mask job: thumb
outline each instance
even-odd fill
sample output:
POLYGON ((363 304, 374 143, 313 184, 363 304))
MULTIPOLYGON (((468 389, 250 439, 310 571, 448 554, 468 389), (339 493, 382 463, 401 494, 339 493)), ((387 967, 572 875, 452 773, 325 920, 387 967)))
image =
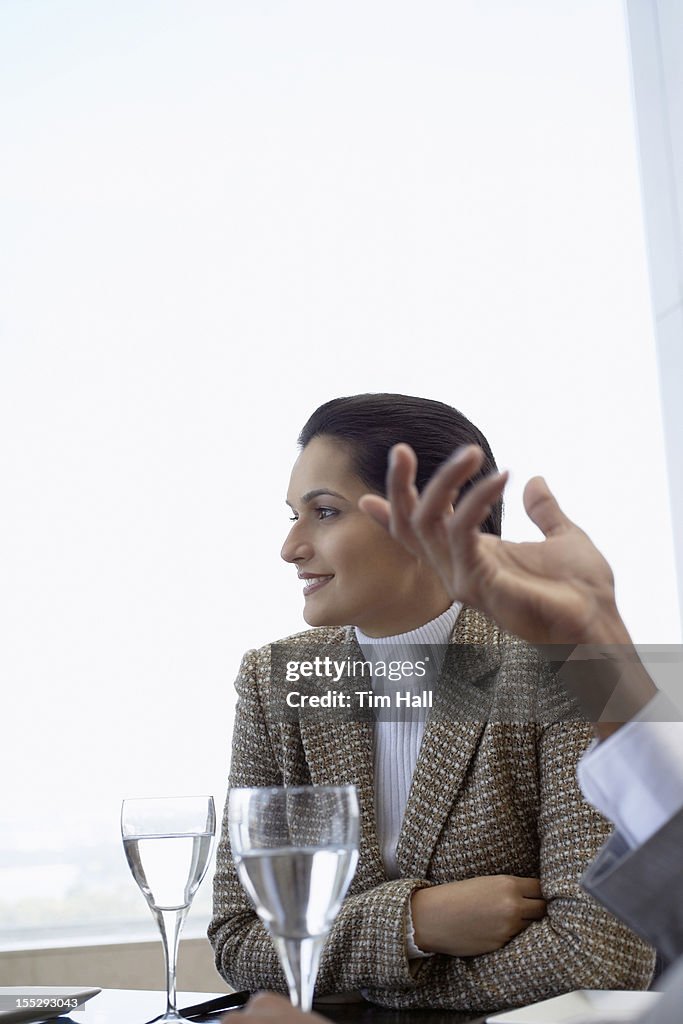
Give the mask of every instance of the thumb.
POLYGON ((570 519, 565 515, 542 477, 534 477, 528 481, 524 489, 523 500, 526 512, 547 538, 573 525, 570 519))

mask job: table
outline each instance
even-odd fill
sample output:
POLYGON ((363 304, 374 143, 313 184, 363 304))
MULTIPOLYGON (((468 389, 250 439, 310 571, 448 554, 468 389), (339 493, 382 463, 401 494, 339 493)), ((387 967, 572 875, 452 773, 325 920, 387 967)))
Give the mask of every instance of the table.
MULTIPOLYGON (((68 1018, 59 1017, 60 1024, 143 1024, 164 1013, 166 1006, 166 991, 103 989, 100 993, 86 1002, 68 1018)), ((206 1001, 221 996, 225 996, 227 991, 213 993, 185 992, 177 993, 177 1004, 178 1008, 206 1001)))
POLYGON ((469 1014, 452 1010, 432 1009, 393 1009, 376 1006, 369 1003, 330 1004, 318 1005, 314 1003, 314 1009, 329 1018, 337 1024, 484 1024, 487 1015, 474 1018, 469 1014))
MULTIPOLYGON (((164 1012, 166 996, 163 991, 103 989, 99 994, 84 1004, 72 1017, 59 1019, 64 1024, 145 1024, 164 1012)), ((485 1018, 443 1010, 396 1010, 377 1007, 367 1003, 346 1003, 338 1004, 327 1003, 313 1008, 338 1024, 483 1024, 485 1018)), ((179 1008, 207 1001, 228 994, 224 991, 211 993, 178 992, 177 1004, 179 1008)), ((214 1016, 205 1018, 207 1024, 214 1024, 221 1018, 214 1016)))

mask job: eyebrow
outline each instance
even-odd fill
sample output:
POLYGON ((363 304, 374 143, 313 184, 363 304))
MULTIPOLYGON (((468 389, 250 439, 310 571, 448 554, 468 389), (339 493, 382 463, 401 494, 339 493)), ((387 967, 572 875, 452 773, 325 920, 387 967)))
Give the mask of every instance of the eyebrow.
MULTIPOLYGON (((344 501, 349 501, 342 494, 326 488, 319 488, 307 492, 303 495, 301 500, 303 504, 308 504, 317 497, 325 495, 338 498, 344 501)), ((291 509, 293 507, 287 499, 285 502, 291 509)))

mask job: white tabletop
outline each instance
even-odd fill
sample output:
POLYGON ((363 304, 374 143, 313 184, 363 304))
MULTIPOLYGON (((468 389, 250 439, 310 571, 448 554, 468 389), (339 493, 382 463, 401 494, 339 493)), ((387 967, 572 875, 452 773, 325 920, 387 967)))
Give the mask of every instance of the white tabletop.
MULTIPOLYGON (((166 1006, 166 993, 161 991, 111 989, 104 989, 99 993, 70 1015, 75 1024, 142 1024, 164 1013, 166 1006)), ((227 995, 227 989, 220 992, 178 992, 176 1004, 179 1009, 227 995)))

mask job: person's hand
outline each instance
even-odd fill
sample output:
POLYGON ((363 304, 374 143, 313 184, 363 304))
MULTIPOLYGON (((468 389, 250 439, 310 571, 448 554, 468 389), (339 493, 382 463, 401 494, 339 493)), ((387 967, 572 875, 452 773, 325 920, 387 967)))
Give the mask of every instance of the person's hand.
POLYGON ((476 446, 465 447, 439 469, 419 497, 415 485, 416 457, 409 445, 399 444, 392 450, 387 480, 388 500, 376 495, 364 495, 358 504, 408 549, 429 562, 438 573, 451 597, 485 612, 502 628, 534 644, 623 643, 629 639, 616 608, 612 570, 587 535, 563 513, 544 480, 538 476, 527 482, 523 501, 528 515, 546 537, 540 542, 514 543, 480 531, 480 527, 503 492, 508 473, 492 474, 478 481, 453 509, 461 487, 480 469, 484 453, 476 446))
MULTIPOLYGON (((263 992, 257 994, 251 998, 240 1014, 250 1016, 250 1024, 295 1024, 331 1024, 328 1020, 316 1013, 306 1013, 292 1005, 289 999, 279 994, 263 992)), ((223 1024, 227 1024, 232 1017, 232 1013, 222 1018, 223 1024)))
MULTIPOLYGON (((358 504, 409 550, 432 565, 452 598, 482 610, 504 629, 537 646, 567 645, 572 649, 560 673, 561 680, 577 698, 599 737, 604 739, 641 710, 655 696, 656 688, 640 661, 616 607, 611 567, 587 535, 563 513, 544 480, 538 476, 527 482, 523 497, 526 513, 545 535, 541 542, 514 543, 480 531, 480 527, 505 488, 507 473, 492 474, 477 481, 453 508, 461 488, 480 468, 484 454, 476 445, 463 448, 438 470, 419 496, 415 485, 416 457, 409 445, 399 444, 392 450, 387 478, 388 500, 376 495, 364 495, 358 504)), ((553 646, 551 658, 559 651, 553 646)))
POLYGON ((546 913, 546 904, 542 896, 539 879, 506 875, 493 875, 452 882, 418 890, 411 896, 411 909, 416 945, 425 952, 443 953, 453 956, 476 956, 499 949, 534 920, 542 919, 546 913))

